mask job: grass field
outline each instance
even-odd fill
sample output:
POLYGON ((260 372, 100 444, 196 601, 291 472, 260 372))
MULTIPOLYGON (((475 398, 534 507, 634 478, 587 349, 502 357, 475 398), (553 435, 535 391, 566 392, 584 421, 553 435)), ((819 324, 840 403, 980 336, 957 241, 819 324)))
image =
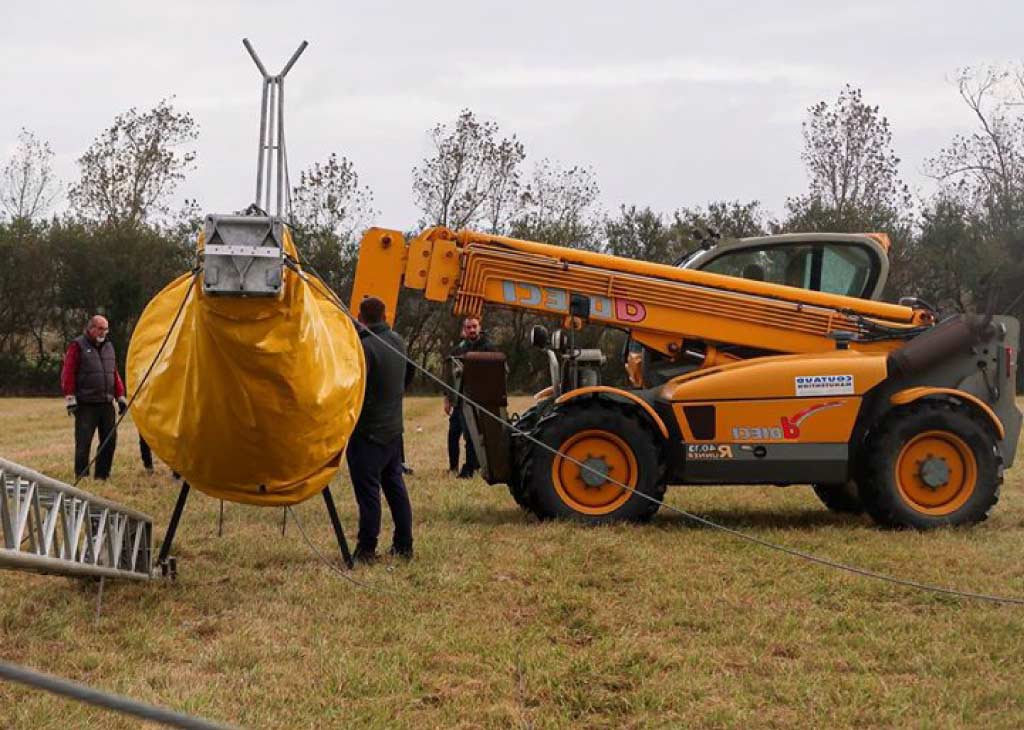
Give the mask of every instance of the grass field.
MULTIPOLYGON (((570 524, 540 524, 517 509, 505 489, 450 479, 445 472, 444 419, 439 398, 418 398, 407 401, 407 455, 417 471, 408 481, 415 511, 417 559, 409 565, 385 563, 355 573, 381 590, 357 589, 326 568, 303 543, 294 523, 280 536, 281 510, 227 505, 224 537, 217 538, 217 501, 194 492, 178 533, 179 581, 106 586, 102 616, 95 622, 95 583, 0 571, 0 657, 154 703, 253 728, 380 727, 622 728, 645 727, 1021 727, 1024 723, 1024 607, 991 605, 915 592, 832 571, 742 542, 663 510, 650 525, 587 529, 570 524)), ((670 489, 668 502, 769 540, 898 576, 977 591, 1024 596, 1024 481, 1019 467, 1009 474, 995 515, 981 527, 924 534, 879 531, 866 520, 827 513, 807 488, 670 489)), ((65 480, 71 476, 72 428, 59 400, 0 400, 0 455, 65 480)), ((149 476, 141 468, 133 428, 125 422, 111 482, 81 486, 152 514, 161 535, 178 492, 166 466, 149 476)), ((0 683, 0 728, 135 728, 137 722, 11 685, 0 683)), ((321 501, 312 500, 296 509, 306 530, 325 555, 337 554, 321 501)), ((345 476, 333 486, 346 528, 354 536, 356 511, 345 476)))

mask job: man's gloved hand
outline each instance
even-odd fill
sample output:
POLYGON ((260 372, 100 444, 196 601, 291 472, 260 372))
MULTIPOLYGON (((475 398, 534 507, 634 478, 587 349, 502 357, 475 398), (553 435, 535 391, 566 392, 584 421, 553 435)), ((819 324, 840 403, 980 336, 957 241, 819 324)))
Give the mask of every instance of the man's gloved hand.
POLYGON ((117 403, 118 411, 120 415, 124 415, 128 409, 128 405, 127 401, 124 396, 117 399, 117 403))
POLYGON ((75 414, 77 410, 77 401, 76 396, 72 395, 70 396, 65 396, 65 403, 68 415, 70 416, 75 414))

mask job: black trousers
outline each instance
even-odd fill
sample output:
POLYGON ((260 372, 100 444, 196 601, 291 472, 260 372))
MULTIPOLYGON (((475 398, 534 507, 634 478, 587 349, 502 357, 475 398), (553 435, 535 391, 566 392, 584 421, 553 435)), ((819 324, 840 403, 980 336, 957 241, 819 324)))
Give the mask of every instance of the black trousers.
POLYGON ((460 445, 460 439, 465 441, 465 468, 475 471, 479 466, 472 441, 470 437, 461 405, 456 405, 449 416, 448 445, 449 466, 450 470, 457 470, 459 465, 460 445))
POLYGON ((358 548, 371 552, 376 549, 381 527, 381 490, 383 492, 394 522, 393 546, 398 550, 411 550, 413 542, 411 505, 402 474, 402 462, 403 440, 401 435, 387 444, 381 444, 356 434, 351 439, 347 448, 346 457, 359 511, 358 548))
POLYGON ((113 403, 79 403, 75 415, 75 477, 87 475, 93 436, 98 430, 100 447, 98 451, 94 467, 94 477, 104 479, 110 474, 116 446, 115 411, 113 403))
POLYGON ((153 460, 151 448, 141 435, 139 437, 139 443, 141 459, 144 467, 148 470, 153 469, 153 460))

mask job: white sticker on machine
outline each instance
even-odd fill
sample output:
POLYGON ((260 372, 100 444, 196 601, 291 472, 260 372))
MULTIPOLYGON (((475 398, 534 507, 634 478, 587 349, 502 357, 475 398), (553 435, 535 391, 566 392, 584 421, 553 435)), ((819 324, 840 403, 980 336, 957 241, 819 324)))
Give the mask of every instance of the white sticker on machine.
POLYGON ((851 395, 855 393, 854 376, 849 374, 843 375, 819 375, 795 376, 795 392, 797 397, 811 397, 833 395, 851 395))

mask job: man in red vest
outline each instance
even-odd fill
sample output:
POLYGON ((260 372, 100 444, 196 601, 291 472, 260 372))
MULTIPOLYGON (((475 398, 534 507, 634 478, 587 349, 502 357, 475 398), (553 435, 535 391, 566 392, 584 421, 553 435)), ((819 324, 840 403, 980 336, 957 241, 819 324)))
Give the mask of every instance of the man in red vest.
POLYGON ((100 445, 95 462, 94 477, 101 480, 109 478, 116 445, 114 403, 122 415, 127 409, 124 384, 118 372, 113 344, 107 339, 109 324, 103 316, 95 315, 89 321, 84 333, 70 343, 65 356, 61 377, 61 385, 69 415, 75 416, 75 478, 87 475, 93 436, 98 429, 100 445))

